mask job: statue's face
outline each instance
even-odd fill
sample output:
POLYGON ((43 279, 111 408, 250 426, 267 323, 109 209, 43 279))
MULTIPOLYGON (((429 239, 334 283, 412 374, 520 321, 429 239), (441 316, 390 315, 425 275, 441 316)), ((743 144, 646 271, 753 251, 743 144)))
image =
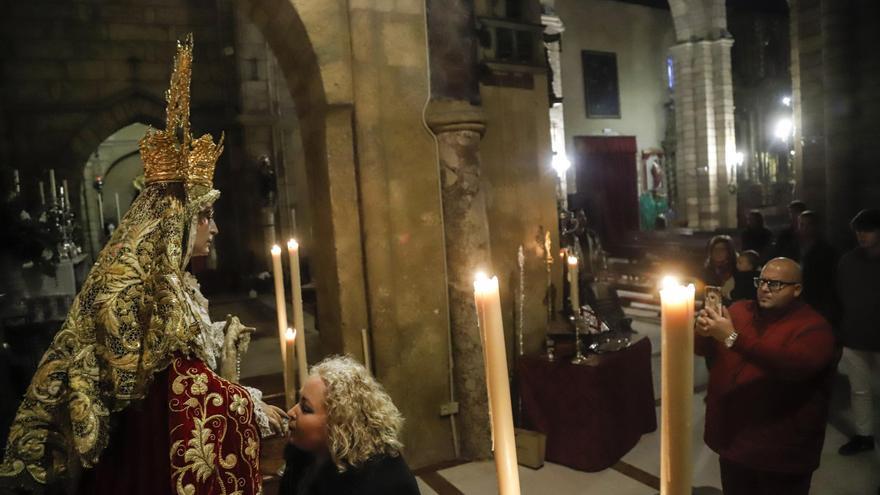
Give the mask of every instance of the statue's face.
POLYGON ((196 234, 192 257, 207 256, 213 244, 213 237, 220 233, 214 220, 214 212, 213 208, 209 208, 199 213, 197 221, 196 234))

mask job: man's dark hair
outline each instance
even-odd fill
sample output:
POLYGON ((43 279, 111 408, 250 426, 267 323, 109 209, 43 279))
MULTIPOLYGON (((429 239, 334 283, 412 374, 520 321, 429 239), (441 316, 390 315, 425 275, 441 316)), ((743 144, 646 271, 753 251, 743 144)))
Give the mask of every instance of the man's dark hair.
POLYGON ((808 210, 806 203, 800 200, 794 200, 789 203, 788 208, 795 211, 799 213, 803 213, 803 212, 808 210))
POLYGON ((850 224, 853 231, 860 232, 880 231, 880 209, 863 209, 853 218, 850 224))
POLYGON ((760 256, 758 252, 754 250, 745 250, 740 253, 740 255, 746 258, 751 264, 754 269, 759 268, 760 264, 760 256))

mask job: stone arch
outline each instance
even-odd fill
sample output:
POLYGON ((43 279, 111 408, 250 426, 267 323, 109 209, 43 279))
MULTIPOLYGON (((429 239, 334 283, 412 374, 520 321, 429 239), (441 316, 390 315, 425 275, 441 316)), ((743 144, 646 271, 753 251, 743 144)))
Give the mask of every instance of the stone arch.
POLYGON ((317 293, 322 346, 326 352, 349 352, 359 356, 360 329, 369 327, 365 283, 358 187, 355 166, 350 40, 347 2, 341 0, 316 2, 307 0, 247 0, 241 4, 244 12, 261 32, 272 50, 286 78, 298 115, 306 161, 306 172, 312 199, 314 244, 321 249, 312 249, 317 293))
POLYGON ((106 138, 118 130, 130 124, 138 122, 158 127, 163 127, 165 118, 165 102, 149 94, 135 92, 112 99, 100 110, 89 117, 79 130, 70 140, 68 159, 79 170, 89 157, 106 138))

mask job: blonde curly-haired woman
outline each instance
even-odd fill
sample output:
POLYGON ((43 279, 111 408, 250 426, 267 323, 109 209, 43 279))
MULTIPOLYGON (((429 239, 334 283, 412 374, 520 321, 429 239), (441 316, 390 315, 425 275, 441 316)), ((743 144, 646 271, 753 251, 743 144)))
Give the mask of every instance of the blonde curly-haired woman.
POLYGON ((402 445, 398 438, 404 420, 385 390, 367 371, 363 366, 347 355, 328 358, 313 366, 301 389, 300 400, 288 413, 290 418, 288 444, 285 454, 287 465, 281 481, 280 494, 356 494, 361 495, 396 494, 400 495, 419 494, 417 483, 401 455, 402 445))

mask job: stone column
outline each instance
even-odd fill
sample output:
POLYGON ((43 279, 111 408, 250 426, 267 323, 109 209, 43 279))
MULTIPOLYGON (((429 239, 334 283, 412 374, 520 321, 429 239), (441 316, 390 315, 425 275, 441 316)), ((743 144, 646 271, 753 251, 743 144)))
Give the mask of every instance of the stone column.
POLYGON ((838 245, 846 245, 853 237, 848 228, 849 222, 857 209, 857 199, 855 177, 858 164, 853 122, 857 115, 854 98, 856 93, 855 74, 860 68, 853 60, 852 47, 856 46, 852 16, 854 12, 852 0, 821 0, 821 16, 823 63, 825 151, 827 225, 831 241, 838 245))
POLYGON ((479 145, 486 125, 479 104, 473 6, 472 0, 428 0, 429 59, 431 76, 431 99, 426 112, 426 122, 437 138, 443 207, 453 366, 453 382, 455 398, 459 405, 458 423, 460 455, 468 459, 487 458, 490 454, 490 439, 487 395, 482 351, 473 296, 473 281, 476 270, 489 270, 489 229, 480 171, 479 145))
POLYGON ((730 49, 734 40, 724 38, 713 40, 703 40, 683 42, 671 48, 675 70, 675 95, 677 146, 677 208, 680 221, 685 219, 690 227, 707 230, 736 226, 736 195, 730 191, 729 184, 735 184, 735 172, 729 173, 735 157, 732 78, 730 64, 730 49))

